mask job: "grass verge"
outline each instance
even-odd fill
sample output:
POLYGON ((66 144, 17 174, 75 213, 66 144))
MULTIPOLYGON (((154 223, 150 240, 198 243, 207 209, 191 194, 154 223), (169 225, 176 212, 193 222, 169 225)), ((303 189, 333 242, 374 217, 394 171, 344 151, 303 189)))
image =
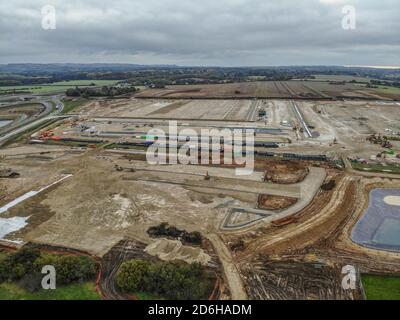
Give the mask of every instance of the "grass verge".
POLYGON ((359 171, 370 172, 387 173, 400 174, 400 166, 392 165, 386 165, 386 166, 378 164, 364 164, 353 162, 352 163, 353 170, 354 169, 359 171))
POLYGON ((64 105, 64 107, 62 113, 65 114, 69 113, 73 111, 77 108, 81 106, 88 101, 88 99, 80 98, 79 98, 75 100, 67 100, 63 101, 64 105))
POLYGON ((371 275, 362 275, 362 281, 365 291, 368 300, 400 300, 400 277, 383 276, 371 275))
POLYGON ((31 293, 12 282, 7 282, 0 285, 0 300, 101 300, 100 296, 96 290, 95 283, 91 282, 87 282, 75 284, 67 285, 69 286, 60 287, 55 290, 46 290, 42 289, 36 292, 31 293))

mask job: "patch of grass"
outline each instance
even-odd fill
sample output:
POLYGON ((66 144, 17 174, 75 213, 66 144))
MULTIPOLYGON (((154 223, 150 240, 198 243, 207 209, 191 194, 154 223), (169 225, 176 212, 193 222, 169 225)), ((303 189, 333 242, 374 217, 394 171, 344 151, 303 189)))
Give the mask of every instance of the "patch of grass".
POLYGON ((57 82, 50 84, 53 86, 90 86, 94 84, 96 86, 107 86, 114 85, 120 81, 122 80, 73 80, 71 81, 65 81, 57 82))
POLYGON ((31 293, 26 290, 21 288, 14 283, 7 282, 0 285, 0 300, 101 300, 101 296, 97 293, 94 282, 87 282, 60 287, 55 290, 44 290, 42 289, 36 292, 31 293))
POLYGON ((138 292, 134 294, 134 295, 137 299, 145 301, 150 300, 164 300, 160 297, 156 296, 149 293, 143 292, 138 292))
POLYGON ((399 174, 400 174, 400 166, 393 165, 389 165, 385 166, 380 164, 364 164, 353 162, 352 161, 352 165, 353 169, 366 172, 390 173, 399 174))
POLYGON ((348 75, 330 75, 316 74, 318 75, 314 75, 315 79, 315 80, 322 81, 345 81, 349 82, 353 80, 354 80, 358 82, 362 82, 366 83, 370 82, 371 78, 364 77, 360 77, 348 75))
POLYGON ((366 294, 368 300, 400 300, 400 277, 381 276, 371 275, 362 275, 362 281, 366 294))
POLYGON ((73 111, 77 108, 81 106, 87 102, 88 100, 84 98, 78 98, 75 100, 67 100, 63 101, 64 105, 64 107, 62 113, 65 114, 69 113, 73 111))
POLYGON ((400 88, 396 87, 380 86, 376 90, 383 93, 394 94, 400 94, 400 88))
POLYGON ((74 88, 76 86, 71 86, 67 87, 63 86, 41 85, 34 85, 30 86, 22 86, 4 87, 0 87, 0 93, 5 94, 18 93, 22 93, 43 94, 55 93, 59 92, 63 92, 70 87, 70 88, 74 88))
POLYGON ((76 80, 72 81, 64 81, 47 84, 24 85, 16 86, 4 86, 0 87, 0 93, 13 93, 14 91, 19 92, 29 92, 35 94, 45 94, 59 92, 64 92, 68 89, 77 87, 87 87, 93 84, 96 86, 107 86, 114 85, 121 80, 76 80))

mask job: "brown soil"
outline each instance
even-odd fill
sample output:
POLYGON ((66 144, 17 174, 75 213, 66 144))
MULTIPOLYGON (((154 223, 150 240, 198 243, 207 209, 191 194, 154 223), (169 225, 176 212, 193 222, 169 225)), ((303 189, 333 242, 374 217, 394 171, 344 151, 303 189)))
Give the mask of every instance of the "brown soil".
POLYGON ((246 279, 248 284, 247 289, 249 299, 254 300, 264 299, 273 300, 339 300, 348 300, 361 299, 362 295, 361 290, 343 290, 341 284, 341 270, 340 266, 291 260, 279 261, 270 261, 261 258, 259 263, 246 266, 245 271, 246 279))
MULTIPOLYGON (((311 204, 297 215, 293 222, 279 227, 264 227, 250 235, 242 236, 241 240, 246 244, 234 253, 242 274, 249 298, 258 299, 365 299, 360 283, 360 274, 357 275, 357 289, 342 291, 341 282, 342 278, 341 269, 347 265, 354 266, 359 273, 389 274, 393 275, 400 274, 400 258, 398 254, 367 249, 353 243, 350 238, 351 230, 368 205, 368 194, 371 189, 379 187, 399 186, 395 182, 383 181, 378 179, 367 181, 357 177, 344 176, 340 179, 336 178, 337 184, 333 191, 320 191, 311 204)), ((239 239, 237 234, 234 239, 239 239)))
POLYGON ((258 201, 258 208, 268 210, 281 210, 286 209, 295 204, 298 200, 299 199, 289 197, 285 197, 269 195, 260 195, 258 201))
POLYGON ((271 181, 275 183, 284 184, 291 184, 298 183, 304 180, 307 175, 309 171, 305 164, 297 161, 266 161, 265 164, 265 171, 266 169, 265 180, 267 181, 271 181))

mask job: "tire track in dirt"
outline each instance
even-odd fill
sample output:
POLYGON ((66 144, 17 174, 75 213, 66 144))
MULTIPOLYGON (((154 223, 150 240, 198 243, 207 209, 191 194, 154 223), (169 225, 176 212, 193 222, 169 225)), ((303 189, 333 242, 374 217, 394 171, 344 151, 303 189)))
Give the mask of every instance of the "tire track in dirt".
POLYGON ((226 280, 230 289, 231 295, 232 300, 247 300, 247 294, 243 284, 241 276, 234 262, 231 254, 229 250, 222 241, 216 234, 209 234, 207 237, 213 245, 222 263, 226 280))

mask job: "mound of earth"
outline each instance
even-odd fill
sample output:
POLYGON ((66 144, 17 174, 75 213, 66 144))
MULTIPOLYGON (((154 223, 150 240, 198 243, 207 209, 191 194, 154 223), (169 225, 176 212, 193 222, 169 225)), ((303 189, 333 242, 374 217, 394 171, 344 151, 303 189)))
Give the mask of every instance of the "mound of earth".
POLYGON ((258 201, 258 208, 268 210, 281 210, 286 209, 295 204, 298 200, 298 199, 290 197, 277 196, 269 195, 260 195, 258 201))
POLYGON ((144 251, 148 254, 155 256, 164 261, 168 261, 179 260, 184 261, 188 263, 199 263, 203 265, 207 265, 211 261, 211 257, 206 253, 202 249, 183 245, 181 241, 177 240, 159 239, 146 247, 144 251))
POLYGON ((268 161, 265 166, 265 180, 268 181, 281 184, 291 184, 298 183, 304 180, 307 175, 308 175, 309 171, 308 167, 300 162, 288 161, 268 161))

